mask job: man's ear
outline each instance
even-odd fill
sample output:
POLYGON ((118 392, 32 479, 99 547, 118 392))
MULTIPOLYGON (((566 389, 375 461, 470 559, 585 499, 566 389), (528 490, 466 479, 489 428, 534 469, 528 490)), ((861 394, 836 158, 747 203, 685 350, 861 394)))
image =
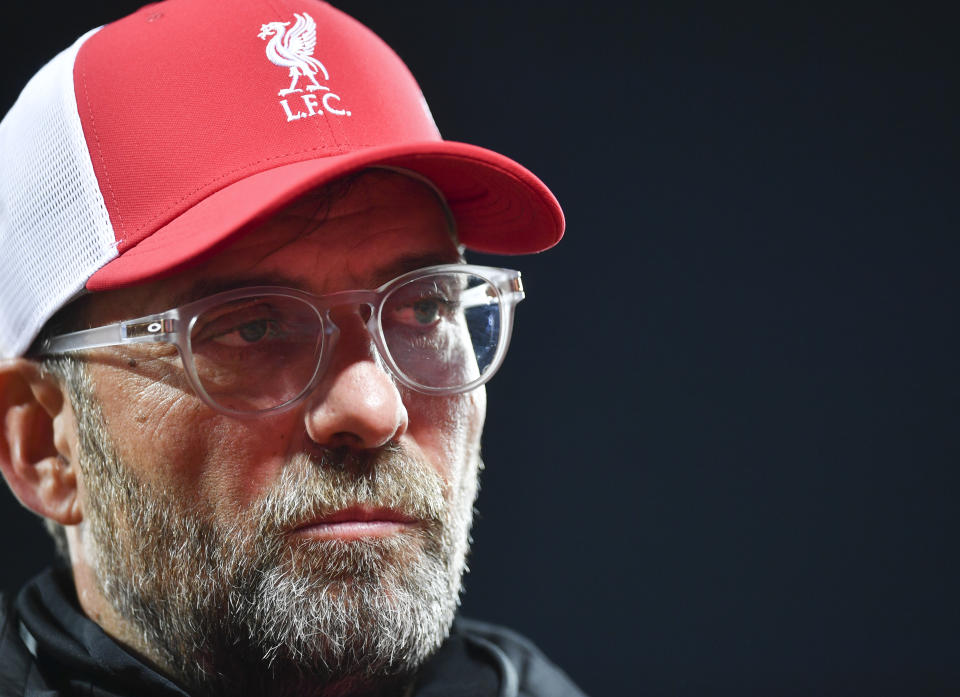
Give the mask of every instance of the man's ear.
POLYGON ((14 493, 23 505, 40 515, 64 525, 75 525, 82 521, 82 511, 77 490, 77 429, 70 401, 58 378, 43 371, 37 362, 19 358, 0 360, 0 470, 14 493))

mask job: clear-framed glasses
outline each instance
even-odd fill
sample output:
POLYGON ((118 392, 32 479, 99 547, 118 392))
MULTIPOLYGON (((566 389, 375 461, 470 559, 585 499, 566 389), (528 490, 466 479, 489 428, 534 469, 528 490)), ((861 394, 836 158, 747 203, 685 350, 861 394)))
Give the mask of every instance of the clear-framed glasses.
POLYGON ((399 383, 424 394, 447 395, 469 391, 487 382, 501 365, 511 338, 514 306, 524 297, 519 271, 466 264, 445 264, 410 271, 373 290, 351 290, 321 295, 279 286, 256 286, 218 293, 164 312, 49 338, 40 346, 39 355, 52 355, 116 345, 163 342, 177 347, 186 374, 197 395, 212 408, 232 416, 249 416, 288 410, 308 395, 320 381, 335 350, 340 330, 330 314, 336 308, 355 308, 361 315, 387 369, 399 383))

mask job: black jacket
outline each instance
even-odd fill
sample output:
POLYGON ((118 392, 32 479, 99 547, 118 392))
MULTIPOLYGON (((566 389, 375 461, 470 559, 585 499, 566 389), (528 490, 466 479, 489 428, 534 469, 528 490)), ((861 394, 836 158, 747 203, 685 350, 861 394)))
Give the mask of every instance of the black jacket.
MULTIPOLYGON (((0 597, 0 696, 49 697, 80 695, 87 697, 188 697, 184 690, 128 653, 82 613, 68 572, 47 570, 25 586, 14 603, 0 597)), ((449 638, 421 669, 414 692, 414 697, 584 697, 563 672, 549 662, 528 640, 504 628, 458 618, 449 638)))

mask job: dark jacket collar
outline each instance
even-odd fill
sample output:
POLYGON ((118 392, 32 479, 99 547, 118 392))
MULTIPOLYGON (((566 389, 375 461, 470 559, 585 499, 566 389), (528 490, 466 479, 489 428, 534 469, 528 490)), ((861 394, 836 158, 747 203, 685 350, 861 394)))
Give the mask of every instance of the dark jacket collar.
POLYGON ((187 693, 165 677, 126 651, 80 611, 70 573, 64 569, 50 569, 36 577, 24 587, 17 598, 18 632, 27 649, 33 655, 37 673, 51 683, 50 687, 71 692, 94 688, 97 695, 121 695, 136 694, 153 697, 186 697, 187 693))

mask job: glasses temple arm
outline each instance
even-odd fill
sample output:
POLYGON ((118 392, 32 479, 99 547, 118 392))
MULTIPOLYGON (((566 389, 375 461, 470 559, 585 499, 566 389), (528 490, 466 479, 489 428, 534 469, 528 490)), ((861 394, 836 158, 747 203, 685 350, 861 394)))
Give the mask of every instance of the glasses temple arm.
MULTIPOLYGON (((460 305, 465 308, 471 308, 480 307, 497 302, 498 298, 489 294, 488 290, 489 286, 481 285, 468 289, 461 293, 458 299, 460 305)), ((501 294, 504 299, 508 301, 518 302, 523 299, 525 295, 522 288, 514 288, 512 286, 510 290, 501 289, 501 294)))
POLYGON ((172 341, 171 335, 175 332, 175 320, 159 317, 148 317, 64 334, 46 339, 40 347, 39 355, 51 355, 124 344, 150 342, 172 341))

